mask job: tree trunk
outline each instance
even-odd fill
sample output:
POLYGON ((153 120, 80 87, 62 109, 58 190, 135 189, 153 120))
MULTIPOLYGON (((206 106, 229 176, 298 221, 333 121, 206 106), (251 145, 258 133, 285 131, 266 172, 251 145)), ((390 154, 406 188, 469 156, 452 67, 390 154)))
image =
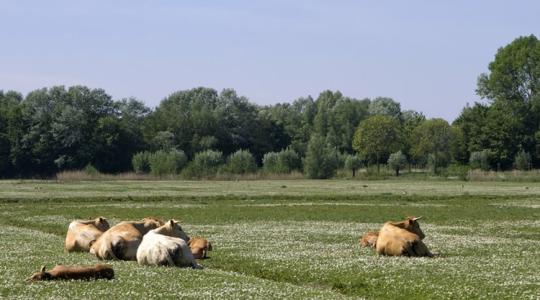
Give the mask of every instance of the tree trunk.
POLYGON ((354 178, 355 177, 355 173, 356 169, 354 167, 352 170, 352 177, 354 178))
POLYGON ((396 168, 395 171, 396 177, 400 176, 399 175, 399 168, 396 168))
POLYGON ((379 176, 380 172, 379 157, 379 156, 378 152, 376 156, 377 169, 377 173, 379 176))

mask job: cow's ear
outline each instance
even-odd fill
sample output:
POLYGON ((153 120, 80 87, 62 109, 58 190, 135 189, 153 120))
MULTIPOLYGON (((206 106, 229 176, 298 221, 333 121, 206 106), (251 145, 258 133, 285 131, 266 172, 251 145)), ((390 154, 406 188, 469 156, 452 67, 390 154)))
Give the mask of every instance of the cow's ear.
POLYGON ((173 227, 175 224, 176 223, 174 219, 171 219, 169 222, 171 227, 173 227))
POLYGON ((98 221, 101 223, 102 223, 106 220, 102 217, 99 217, 98 221))
POLYGON ((46 267, 47 266, 43 265, 40 270, 40 272, 45 272, 46 268, 46 267))

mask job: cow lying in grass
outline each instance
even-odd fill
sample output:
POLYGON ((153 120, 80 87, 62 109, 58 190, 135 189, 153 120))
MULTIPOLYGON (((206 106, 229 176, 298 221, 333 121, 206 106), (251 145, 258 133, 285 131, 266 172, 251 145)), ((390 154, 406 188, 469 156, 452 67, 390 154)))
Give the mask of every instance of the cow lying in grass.
POLYGON ((75 220, 70 223, 68 229, 65 241, 65 248, 67 252, 79 251, 88 252, 92 244, 106 231, 110 228, 110 226, 106 219, 102 217, 99 217, 93 220, 75 220))
POLYGON ((156 266, 160 265, 198 268, 202 268, 196 261, 191 251, 186 242, 189 238, 176 221, 170 220, 164 225, 156 229, 149 231, 144 237, 137 251, 137 262, 141 265, 152 265, 156 266))
POLYGON ((379 235, 379 232, 375 231, 369 231, 363 235, 360 241, 360 243, 361 247, 365 247, 374 248, 376 247, 377 240, 379 235))
POLYGON ((100 259, 107 260, 113 259, 126 260, 136 260, 136 256, 137 250, 145 234, 149 231, 163 225, 162 221, 157 219, 148 217, 143 219, 142 221, 124 221, 112 227, 97 239, 91 247, 90 252, 100 259))
POLYGON ((199 237, 195 237, 190 239, 189 238, 188 244, 194 257, 194 258, 199 259, 207 258, 207 253, 208 251, 212 251, 212 247, 211 243, 207 240, 203 238, 199 237))
POLYGON ((73 266, 57 265, 49 271, 45 271, 45 266, 42 267, 40 271, 35 273, 26 280, 29 282, 35 281, 52 280, 80 280, 103 279, 109 279, 109 280, 114 278, 114 271, 111 266, 102 264, 98 264, 93 266, 73 266))
POLYGON ((381 229, 376 244, 376 252, 382 255, 397 256, 410 256, 423 257, 421 256, 433 257, 433 255, 422 241, 425 236, 420 227, 417 220, 421 218, 409 217, 404 221, 400 222, 386 222, 381 229))

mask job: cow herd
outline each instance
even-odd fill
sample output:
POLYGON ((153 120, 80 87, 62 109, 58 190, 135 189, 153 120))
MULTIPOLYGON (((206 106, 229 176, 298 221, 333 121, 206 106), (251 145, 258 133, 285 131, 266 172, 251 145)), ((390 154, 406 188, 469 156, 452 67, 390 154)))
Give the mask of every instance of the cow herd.
MULTIPOLYGON (((140 221, 123 221, 111 227, 105 218, 101 217, 91 220, 73 220, 69 225, 65 241, 65 248, 67 252, 81 251, 91 253, 101 260, 121 260, 136 261, 141 265, 188 267, 198 269, 202 268, 195 259, 207 258, 207 252, 212 250, 212 245, 208 240, 198 237, 190 238, 182 229, 178 222, 172 219, 166 222, 152 217, 147 217, 140 221)), ((421 217, 409 217, 405 220, 400 222, 386 222, 378 232, 370 231, 364 234, 360 241, 361 247, 369 247, 375 249, 378 254, 390 256, 403 256, 430 257, 434 256, 423 242, 425 236, 420 227, 418 221, 421 217)), ((94 266, 74 267, 58 265, 48 272, 44 267, 29 278, 30 281, 41 280, 66 279, 112 279, 114 275, 113 268, 107 265, 99 264, 94 266)))

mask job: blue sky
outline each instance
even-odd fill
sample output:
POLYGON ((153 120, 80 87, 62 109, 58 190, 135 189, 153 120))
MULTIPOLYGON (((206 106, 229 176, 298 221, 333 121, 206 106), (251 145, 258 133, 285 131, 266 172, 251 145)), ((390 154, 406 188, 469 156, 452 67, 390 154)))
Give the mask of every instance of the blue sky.
POLYGON ((441 117, 451 121, 457 117, 465 104, 479 100, 475 93, 477 75, 486 71, 497 50, 519 36, 533 34, 540 37, 540 1, 420 1, 322 1, 316 0, 278 1, 112 1, 49 0, 45 1, 0 1, 0 89, 26 92, 43 87, 80 84, 104 89, 115 99, 133 96, 153 107, 173 91, 205 86, 217 89, 233 88, 257 104, 289 102, 299 97, 310 95, 316 97, 325 89, 339 90, 347 96, 358 98, 385 96, 391 97, 402 104, 402 109, 412 109, 424 112, 429 117, 441 117))

